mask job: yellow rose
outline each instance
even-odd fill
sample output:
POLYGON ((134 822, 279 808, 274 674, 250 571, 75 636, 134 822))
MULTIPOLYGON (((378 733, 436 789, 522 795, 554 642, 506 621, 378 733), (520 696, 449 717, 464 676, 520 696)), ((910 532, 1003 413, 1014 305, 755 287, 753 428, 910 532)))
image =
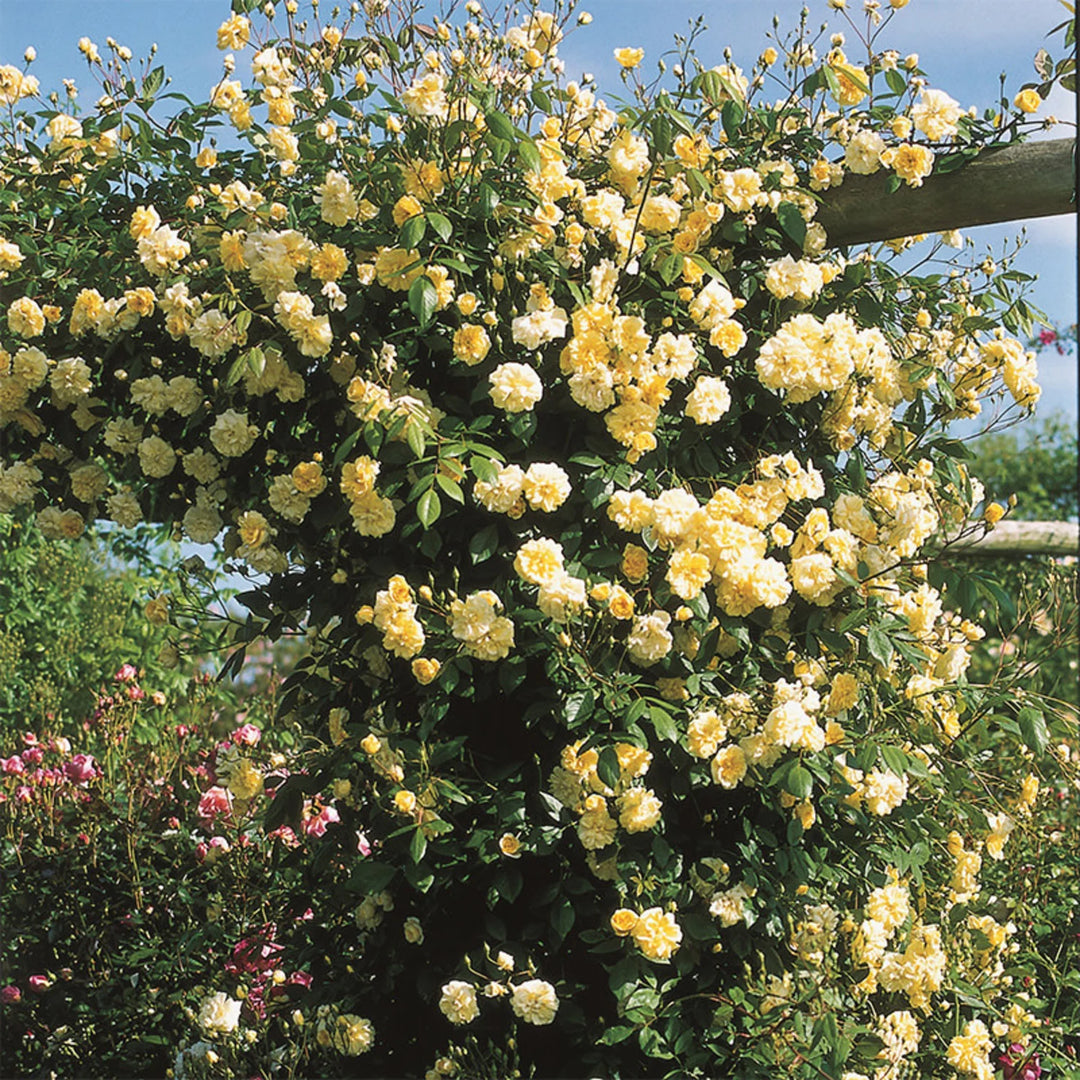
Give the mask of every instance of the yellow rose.
POLYGON ((635 48, 623 47, 614 50, 614 55, 619 64, 626 69, 632 69, 638 66, 641 62, 644 56, 644 50, 640 48, 635 48))
POLYGON ((611 928, 618 936, 623 937, 630 935, 633 931, 638 921, 638 915, 633 911, 629 909, 618 909, 612 915, 610 921, 611 928))
POLYGON ((637 583, 643 581, 648 575, 648 556, 646 550, 633 544, 627 544, 624 549, 621 569, 623 574, 630 582, 637 583))
POLYGON ((373 733, 369 733, 360 743, 361 747, 366 754, 373 756, 378 753, 381 748, 382 744, 378 737, 373 733))
POLYGON ((507 833, 502 836, 499 841, 499 847, 502 854, 510 858, 519 858, 521 845, 520 841, 515 835, 507 833))
POLYGON ((436 659, 418 657, 412 661, 411 668, 414 677, 420 685, 429 685, 437 676, 441 668, 440 662, 436 659))
POLYGON ((1031 88, 1027 88, 1019 92, 1014 99, 1013 103, 1016 108, 1025 113, 1033 113, 1037 111, 1041 105, 1042 100, 1037 91, 1031 88))
POLYGON ((395 810, 403 814, 412 814, 415 810, 417 803, 416 795, 411 791, 407 789, 402 789, 395 794, 394 799, 395 810))
POLYGON ((395 204, 392 211, 394 223, 400 227, 406 220, 423 213, 423 206, 417 199, 410 195, 403 195, 395 204))

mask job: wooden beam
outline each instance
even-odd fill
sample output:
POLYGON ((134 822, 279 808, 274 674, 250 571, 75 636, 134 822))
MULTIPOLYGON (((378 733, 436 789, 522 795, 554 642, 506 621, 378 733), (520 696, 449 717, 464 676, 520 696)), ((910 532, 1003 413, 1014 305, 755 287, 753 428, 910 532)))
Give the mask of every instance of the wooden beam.
POLYGON ((868 177, 847 173, 842 186, 825 192, 816 219, 825 228, 830 248, 979 225, 1077 212, 1074 138, 1018 144, 984 151, 957 171, 927 178, 920 188, 904 185, 892 195, 885 189, 892 172, 884 169, 868 177))
POLYGON ((1080 555, 1080 527, 1077 523, 1005 521, 999 523, 992 529, 981 536, 973 536, 949 546, 948 553, 968 556, 1002 557, 1030 555, 1071 556, 1080 555))

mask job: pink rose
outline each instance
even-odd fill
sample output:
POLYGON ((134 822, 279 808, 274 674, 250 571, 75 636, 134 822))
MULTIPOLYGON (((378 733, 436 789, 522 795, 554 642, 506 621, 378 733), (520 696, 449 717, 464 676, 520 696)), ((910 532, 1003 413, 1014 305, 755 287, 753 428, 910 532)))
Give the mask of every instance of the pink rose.
POLYGON ((17 755, 12 755, 11 757, 0 761, 0 766, 5 774, 12 775, 18 775, 25 772, 25 766, 22 759, 17 755))
POLYGON ((242 745, 253 747, 257 745, 261 738, 261 731, 256 725, 249 723, 245 723, 234 731, 231 736, 232 742, 237 745, 242 745))
POLYGON ((114 677, 115 681, 123 683, 133 682, 138 677, 138 672, 136 668, 129 663, 124 663, 114 677))
POLYGON ((17 1004, 21 1001, 22 997, 21 991, 18 986, 12 984, 0 988, 0 1004, 8 1005, 17 1004))
POLYGON ((208 789, 201 798, 198 805, 198 815, 205 820, 210 821, 220 815, 228 816, 231 812, 232 800, 232 794, 226 789, 219 786, 215 786, 208 789))
POLYGON ((1039 1055, 1033 1052, 1028 1058, 1023 1044, 1015 1043, 1009 1047, 1009 1051, 999 1056, 998 1060, 1003 1069, 1003 1080, 1039 1080, 1042 1074, 1039 1055))
POLYGON ((92 756, 85 754, 79 754, 74 756, 72 760, 64 765, 64 772, 68 779, 75 783, 86 783, 97 775, 96 765, 92 756))
POLYGON ((329 824, 336 823, 341 820, 337 810, 330 806, 325 806, 317 814, 312 803, 307 803, 302 814, 301 827, 307 836, 322 837, 325 833, 329 824))
POLYGON ((47 975, 37 974, 29 977, 28 983, 30 991, 36 994, 42 994, 52 985, 47 975))
POLYGON ((20 756, 25 765, 36 765, 41 763, 43 759, 43 750, 39 747, 35 746, 23 751, 20 756))

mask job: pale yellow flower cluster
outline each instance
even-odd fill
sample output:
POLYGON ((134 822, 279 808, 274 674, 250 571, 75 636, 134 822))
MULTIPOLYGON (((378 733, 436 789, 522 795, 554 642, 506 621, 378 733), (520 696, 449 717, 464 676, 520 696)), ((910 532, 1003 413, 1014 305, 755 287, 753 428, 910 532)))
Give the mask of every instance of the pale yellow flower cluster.
POLYGON ((886 899, 876 906, 877 915, 887 917, 886 923, 869 917, 856 927, 851 943, 852 954, 857 964, 870 969, 857 988, 861 993, 868 994, 881 990, 887 993, 905 993, 911 1007, 929 1014, 932 995, 942 989, 948 968, 948 958, 944 950, 941 932, 937 926, 914 921, 906 935, 906 943, 901 951, 889 951, 888 944, 901 925, 897 918, 907 919, 906 889, 899 888, 894 898, 886 899))
POLYGON ((502 604, 496 594, 489 590, 481 590, 471 594, 464 600, 454 599, 450 606, 450 627, 453 637, 462 642, 467 656, 490 662, 505 659, 514 645, 514 624, 510 619, 497 613, 502 609, 502 604))
MULTIPOLYGON (((644 533, 647 529, 663 549, 672 549, 666 577, 674 593, 683 600, 693 600, 709 582, 715 586, 717 603, 728 615, 745 616, 759 607, 776 608, 787 600, 794 584, 806 595, 826 602, 824 590, 839 587, 833 566, 855 569, 857 543, 842 530, 826 530, 820 538, 832 552, 815 556, 809 563, 798 560, 813 555, 815 545, 800 539, 791 567, 791 578, 783 562, 765 556, 771 541, 762 530, 779 521, 791 502, 819 498, 824 492, 820 475, 811 464, 804 469, 792 455, 767 457, 758 464, 760 479, 732 490, 720 488, 704 506, 686 489, 672 488, 651 499, 639 490, 615 492, 608 505, 608 516, 623 530, 644 533)), ((636 651, 647 662, 653 662, 667 652, 658 648, 667 624, 648 630, 649 645, 636 651)), ((775 530, 771 533, 775 547, 789 538, 775 530)), ((639 632, 647 633, 644 621, 639 632)))
POLYGON ((836 940, 836 934, 839 923, 839 913, 827 903, 806 906, 801 918, 797 921, 789 943, 791 950, 805 963, 815 967, 821 966, 824 962, 827 954, 832 953, 836 940))
POLYGON ((0 104, 10 108, 17 104, 20 99, 37 96, 39 89, 39 84, 36 77, 25 74, 12 65, 5 64, 0 66, 0 104))
POLYGON ((590 854, 606 848, 615 842, 619 826, 628 834, 650 831, 660 823, 663 804, 653 791, 633 782, 644 776, 652 762, 652 753, 630 743, 616 743, 615 749, 620 775, 613 789, 601 780, 597 771, 600 756, 594 748, 578 754, 579 741, 564 748, 560 765, 553 770, 549 782, 551 792, 563 805, 579 814, 576 832, 582 845, 590 854))
POLYGON ((666 912, 657 907, 652 907, 640 913, 631 932, 633 940, 645 957, 651 960, 668 961, 678 949, 682 940, 682 930, 672 912, 666 912))
POLYGON ((990 1054, 993 1049, 993 1041, 985 1024, 980 1020, 967 1021, 962 1033, 952 1038, 947 1049, 946 1058, 949 1064, 965 1077, 970 1077, 974 1080, 992 1080, 996 1073, 995 1067, 990 1060, 990 1054))
POLYGON ((732 888, 714 892, 709 903, 709 914, 716 918, 722 927, 728 928, 748 921, 748 910, 745 903, 756 895, 757 889, 740 883, 732 888))
POLYGON ((390 500, 378 494, 374 487, 380 468, 379 463, 365 455, 343 465, 340 489, 343 495, 348 499, 354 528, 363 536, 381 536, 393 529, 396 518, 394 507, 390 500))
POLYGON ((395 575, 389 581, 387 589, 377 592, 374 608, 374 626, 383 633, 382 647, 400 658, 411 659, 422 651, 425 641, 424 629, 416 617, 417 606, 413 592, 407 581, 400 575, 395 575))

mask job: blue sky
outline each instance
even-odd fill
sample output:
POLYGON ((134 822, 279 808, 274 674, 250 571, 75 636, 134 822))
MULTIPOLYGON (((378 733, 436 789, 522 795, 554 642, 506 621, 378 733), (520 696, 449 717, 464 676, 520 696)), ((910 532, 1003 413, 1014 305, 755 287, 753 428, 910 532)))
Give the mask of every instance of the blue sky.
MULTIPOLYGON (((225 0, 0 0, 0 62, 21 64, 22 51, 32 44, 39 56, 32 68, 44 90, 61 87, 61 78, 73 78, 82 89, 81 104, 90 108, 98 95, 76 46, 81 35, 89 36, 103 49, 109 35, 141 57, 156 43, 174 89, 202 99, 220 76, 222 55, 215 47, 215 29, 230 11, 225 0)), ((905 54, 916 51, 932 85, 946 90, 964 106, 988 107, 997 100, 999 73, 1006 73, 1009 98, 1023 82, 1033 80, 1032 58, 1041 45, 1060 55, 1060 36, 1048 43, 1045 33, 1067 16, 1058 0, 913 0, 893 18, 880 42, 905 54)), ((611 49, 623 45, 645 47, 649 66, 700 13, 710 28, 698 41, 698 53, 705 64, 721 63, 724 46, 731 46, 736 64, 747 68, 768 43, 765 36, 776 13, 783 29, 796 26, 802 0, 586 0, 579 7, 593 14, 593 25, 572 34, 560 49, 570 77, 590 70, 613 98, 622 90, 611 49)), ((1077 236, 1075 216, 1064 216, 1026 222, 1028 245, 1016 265, 1040 276, 1033 301, 1059 323, 1070 324, 1077 319, 1077 236)), ((1044 395, 1040 413, 1060 409, 1077 416, 1077 358, 1048 351, 1039 358, 1044 395)), ((1005 238, 1017 235, 1023 222, 966 230, 980 251, 989 246, 998 253, 1005 238)), ((849 30, 842 17, 821 0, 807 0, 812 28, 827 21, 833 30, 849 30)), ((1043 111, 1072 121, 1075 113, 1075 98, 1058 90, 1043 111)), ((1062 125, 1048 137, 1065 137, 1075 130, 1062 125)), ((848 0, 854 14, 862 7, 860 0, 848 0)))

